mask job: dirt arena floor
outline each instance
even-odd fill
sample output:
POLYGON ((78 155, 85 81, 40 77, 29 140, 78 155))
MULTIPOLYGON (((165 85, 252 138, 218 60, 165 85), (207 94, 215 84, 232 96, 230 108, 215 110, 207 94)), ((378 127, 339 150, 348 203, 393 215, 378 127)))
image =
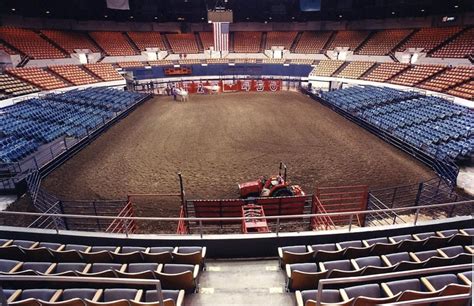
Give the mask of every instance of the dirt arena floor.
POLYGON ((367 184, 373 189, 417 182, 436 176, 430 169, 327 108, 300 93, 290 92, 273 93, 233 93, 211 96, 192 95, 187 103, 176 103, 169 97, 157 97, 144 104, 43 180, 43 187, 64 199, 124 199, 128 193, 161 193, 178 192, 177 171, 182 172, 188 198, 237 198, 237 183, 254 179, 262 175, 277 174, 279 161, 284 161, 289 167, 288 177, 294 183, 301 185, 310 194, 316 186, 333 186, 367 184))

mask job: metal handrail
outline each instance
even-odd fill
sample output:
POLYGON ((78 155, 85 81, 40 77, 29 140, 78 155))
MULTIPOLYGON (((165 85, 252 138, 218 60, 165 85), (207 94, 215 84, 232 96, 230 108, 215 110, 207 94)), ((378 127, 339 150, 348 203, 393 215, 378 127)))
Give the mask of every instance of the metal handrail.
MULTIPOLYGON (((156 286, 158 298, 160 305, 163 305, 163 295, 162 288, 160 280, 154 279, 123 278, 90 277, 63 276, 59 276, 35 275, 36 276, 28 275, 0 275, 0 282, 5 281, 18 281, 22 282, 31 281, 73 282, 78 283, 101 283, 113 284, 144 285, 152 285, 156 286)), ((5 298, 2 286, 1 288, 3 298, 5 298)))
MULTIPOLYGON (((128 217, 106 216, 86 215, 64 214, 49 214, 30 212, 4 211, 0 211, 0 215, 4 214, 9 215, 41 216, 49 216, 49 215, 58 217, 86 219, 107 219, 111 220, 116 219, 150 221, 177 221, 181 220, 188 221, 220 221, 218 220, 227 221, 234 221, 248 219, 261 219, 261 217, 219 217, 215 218, 209 217, 188 217, 184 218, 174 217, 128 217)), ((322 214, 306 214, 270 216, 265 216, 265 219, 273 220, 282 219, 307 218, 313 217, 334 216, 348 216, 356 214, 371 214, 375 212, 391 212, 398 211, 417 210, 417 212, 422 209, 444 207, 454 205, 470 205, 474 204, 474 200, 466 200, 455 202, 443 203, 421 206, 415 206, 403 207, 388 209, 384 209, 376 211, 372 210, 341 212, 337 212, 322 214)))
POLYGON ((473 264, 461 264, 459 265, 455 265, 439 267, 418 269, 398 272, 393 272, 370 275, 365 276, 349 277, 334 278, 328 279, 323 279, 319 280, 318 285, 316 299, 316 305, 321 306, 322 292, 324 285, 344 284, 356 282, 360 282, 367 283, 367 282, 380 280, 388 278, 403 277, 415 276, 442 272, 446 272, 455 270, 472 269, 474 266, 473 264))

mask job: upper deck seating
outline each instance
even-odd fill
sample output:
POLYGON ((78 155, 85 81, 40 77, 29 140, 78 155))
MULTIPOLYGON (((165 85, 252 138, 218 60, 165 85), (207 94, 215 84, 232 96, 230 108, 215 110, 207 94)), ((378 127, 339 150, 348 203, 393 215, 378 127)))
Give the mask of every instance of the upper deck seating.
POLYGON ((194 35, 190 33, 185 33, 187 34, 166 34, 166 36, 174 53, 183 54, 196 53, 200 52, 199 51, 194 35))
POLYGON ((166 50, 166 48, 164 44, 160 33, 158 32, 153 31, 151 32, 127 32, 128 35, 133 41, 136 45, 141 51, 145 51, 148 48, 158 48, 161 50, 166 50))
POLYGON ((410 48, 414 48, 421 49, 425 52, 430 52, 431 50, 439 45, 461 30, 461 27, 447 27, 443 28, 423 28, 418 31, 408 40, 398 48, 398 51, 404 51, 410 48))
POLYGON ((361 43, 367 38, 370 32, 368 31, 338 31, 328 47, 331 51, 337 47, 347 47, 352 51, 358 48, 361 43))
POLYGON ((49 30, 41 30, 42 33, 61 47, 69 53, 74 53, 78 49, 84 50, 88 49, 93 52, 99 52, 99 49, 97 47, 89 38, 85 33, 76 31, 71 31, 49 30))
POLYGON ((207 50, 214 46, 214 37, 212 32, 199 32, 199 34, 204 50, 207 50))
POLYGON ((474 55, 474 28, 470 28, 459 36, 454 39, 438 50, 437 50, 431 54, 432 57, 455 58, 462 58, 474 55))
POLYGON ((289 50, 292 45, 294 40, 295 40, 297 33, 298 32, 289 32, 273 31, 271 32, 267 32, 266 42, 266 46, 265 49, 271 49, 272 46, 283 46, 285 50, 289 50))
POLYGON ((95 31, 97 32, 89 32, 90 35, 99 46, 105 51, 107 55, 112 56, 132 56, 139 54, 134 49, 130 43, 122 32, 115 32, 107 31, 101 32, 95 31))
POLYGON ((299 41, 295 49, 295 53, 321 53, 324 47, 332 34, 332 32, 315 32, 305 31, 301 36, 299 41))
POLYGON ((42 59, 65 58, 66 55, 43 38, 39 35, 31 30, 19 28, 5 27, 0 27, 0 38, 4 40, 28 56, 33 59, 42 59))
POLYGON ((262 32, 234 32, 234 52, 239 53, 256 53, 260 52, 261 48, 262 32))
POLYGON ((366 55, 387 55, 404 39, 412 32, 412 30, 404 29, 392 29, 390 30, 383 30, 379 31, 372 36, 367 42, 363 44, 357 54, 366 55))

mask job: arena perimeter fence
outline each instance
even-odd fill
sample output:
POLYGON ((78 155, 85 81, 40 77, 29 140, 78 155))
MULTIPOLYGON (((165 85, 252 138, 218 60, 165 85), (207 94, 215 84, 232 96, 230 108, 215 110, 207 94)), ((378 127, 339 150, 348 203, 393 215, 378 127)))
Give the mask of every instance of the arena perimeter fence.
POLYGON ((457 177, 459 173, 459 168, 455 162, 451 159, 447 158, 440 160, 407 143, 394 135, 380 129, 371 123, 350 113, 339 107, 326 101, 318 96, 318 95, 303 88, 301 90, 315 100, 330 108, 347 119, 357 124, 387 142, 401 150, 409 154, 431 168, 453 189, 456 187, 457 181, 457 177))
MULTIPOLYGON (((348 217, 349 222, 345 226, 341 224, 335 229, 343 231, 351 232, 355 227, 352 222, 356 216, 364 215, 390 213, 405 213, 409 212, 413 215, 413 219, 405 225, 417 225, 421 215, 428 211, 432 211, 441 208, 466 206, 471 210, 474 204, 474 200, 463 201, 419 206, 402 207, 389 209, 374 210, 354 211, 331 213, 306 214, 296 215, 285 215, 257 217, 226 217, 222 218, 170 217, 151 217, 107 216, 68 214, 58 214, 29 212, 1 211, 0 214, 5 219, 14 215, 16 220, 20 217, 39 217, 62 218, 63 220, 74 219, 82 219, 111 224, 115 221, 119 220, 124 221, 124 224, 129 224, 133 221, 138 223, 144 221, 149 222, 164 223, 170 225, 169 230, 161 234, 174 234, 177 224, 182 221, 198 223, 198 226, 190 234, 199 235, 202 239, 205 233, 205 222, 227 222, 238 223, 247 222, 250 220, 266 220, 269 224, 273 224, 271 230, 277 237, 281 231, 280 228, 280 223, 293 219, 307 219, 333 217, 348 217)), ((70 229, 59 228, 58 223, 53 223, 52 229, 58 234, 66 234, 70 229)), ((133 233, 125 227, 123 232, 112 234, 124 237, 129 238, 133 233)), ((317 231, 327 231, 324 228, 317 231)), ((371 226, 367 223, 366 226, 371 226)), ((334 229, 327 229, 330 231, 334 229)))
POLYGON ((125 117, 135 109, 139 105, 151 98, 152 94, 148 94, 123 111, 114 113, 113 117, 107 120, 103 118, 102 124, 92 129, 86 129, 85 133, 76 138, 74 137, 64 137, 42 146, 34 153, 30 156, 18 162, 8 163, 0 163, 0 193, 21 193, 25 188, 24 184, 26 177, 30 176, 32 172, 38 171, 42 177, 44 177, 68 159, 80 151, 106 130, 118 121, 125 117))

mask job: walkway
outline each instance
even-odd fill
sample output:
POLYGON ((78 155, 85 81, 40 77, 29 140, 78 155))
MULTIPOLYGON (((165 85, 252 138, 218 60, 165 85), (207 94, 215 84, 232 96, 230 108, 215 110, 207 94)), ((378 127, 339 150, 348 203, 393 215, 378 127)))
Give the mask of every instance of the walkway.
POLYGON ((186 304, 196 306, 250 305, 261 306, 265 305, 280 306, 294 305, 294 294, 285 292, 285 279, 284 274, 280 269, 277 260, 268 260, 240 261, 236 260, 230 261, 211 260, 207 262, 206 271, 202 272, 199 282, 200 286, 199 293, 186 296, 186 304))

